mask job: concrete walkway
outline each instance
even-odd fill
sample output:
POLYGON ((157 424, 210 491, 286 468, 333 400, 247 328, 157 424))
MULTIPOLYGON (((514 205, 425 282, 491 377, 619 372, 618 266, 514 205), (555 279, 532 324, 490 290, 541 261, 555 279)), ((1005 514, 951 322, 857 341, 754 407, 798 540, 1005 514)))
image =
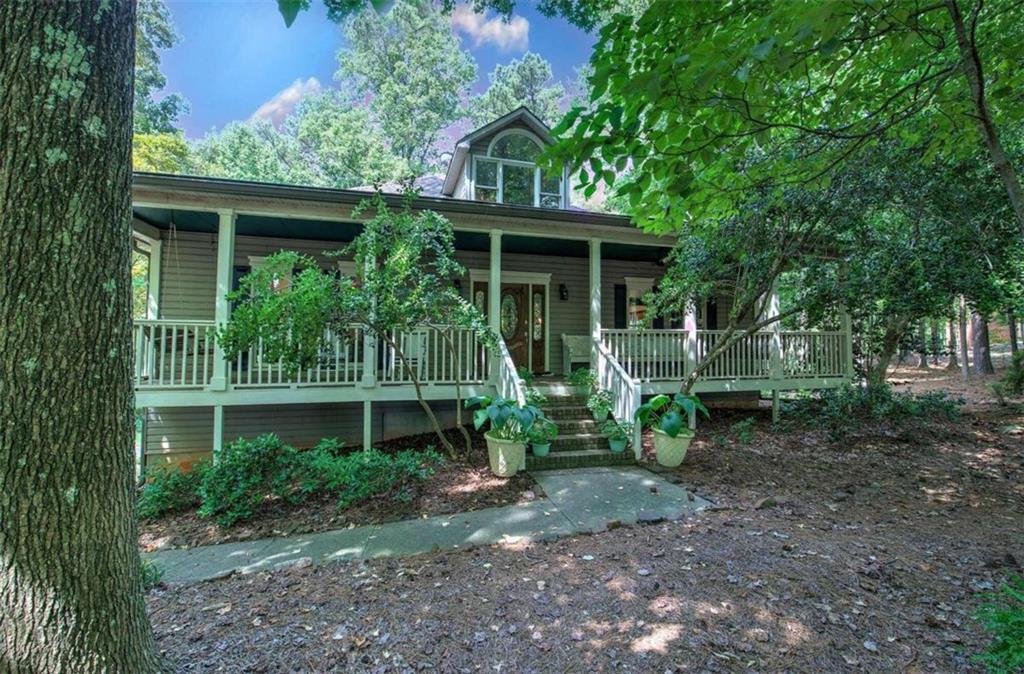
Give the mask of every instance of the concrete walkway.
POLYGON ((142 556, 163 570, 166 582, 196 582, 239 572, 243 574, 301 563, 321 564, 333 561, 411 555, 504 542, 538 541, 605 529, 611 520, 626 524, 642 521, 674 520, 707 506, 707 501, 689 494, 685 489, 641 468, 591 468, 539 472, 533 474, 546 496, 526 505, 514 505, 406 521, 287 537, 147 553, 142 556))

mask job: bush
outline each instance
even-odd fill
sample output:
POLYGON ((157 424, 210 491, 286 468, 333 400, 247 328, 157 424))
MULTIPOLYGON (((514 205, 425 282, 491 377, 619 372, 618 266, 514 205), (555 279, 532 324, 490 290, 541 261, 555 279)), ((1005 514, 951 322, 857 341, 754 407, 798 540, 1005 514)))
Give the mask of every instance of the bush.
POLYGON ((200 501, 198 491, 208 466, 208 462, 198 462, 188 473, 175 466, 164 466, 151 468, 147 471, 146 480, 137 498, 137 511, 139 519, 153 519, 167 513, 188 509, 196 506, 200 501))
POLYGON ((1002 387, 1006 392, 1018 396, 1024 394, 1024 351, 1013 354, 1012 358, 1001 380, 1002 387))
POLYGON ((376 495, 393 491, 398 487, 404 487, 411 481, 424 479, 433 473, 435 467, 444 463, 443 457, 431 448, 422 452, 407 450, 391 455, 375 449, 370 449, 345 455, 339 455, 317 448, 308 453, 305 479, 302 487, 303 493, 324 492, 338 494, 338 507, 343 508, 376 495))
POLYGON ((990 601, 982 606, 976 615, 992 638, 986 650, 974 658, 980 662, 993 674, 1007 674, 1024 671, 1024 581, 1020 578, 1012 578, 1002 586, 999 593, 989 597, 990 601))
POLYGON ((282 442, 275 434, 264 434, 252 440, 239 439, 223 449, 215 463, 206 471, 199 490, 202 504, 198 512, 202 517, 213 517, 218 524, 229 526, 252 515, 253 509, 270 495, 295 502, 299 493, 298 486, 304 475, 304 462, 298 450, 282 442))
POLYGON ((748 444, 752 442, 753 438, 752 429, 756 422, 755 417, 747 417, 734 423, 730 427, 730 431, 736 438, 739 444, 748 444))
POLYGON ((819 400, 799 399, 790 404, 791 411, 826 428, 833 440, 842 439, 860 423, 867 420, 888 422, 898 426, 914 420, 940 418, 951 420, 958 418, 963 400, 954 400, 944 391, 935 391, 918 394, 894 392, 888 384, 879 384, 863 387, 848 384, 840 388, 823 391, 819 400))

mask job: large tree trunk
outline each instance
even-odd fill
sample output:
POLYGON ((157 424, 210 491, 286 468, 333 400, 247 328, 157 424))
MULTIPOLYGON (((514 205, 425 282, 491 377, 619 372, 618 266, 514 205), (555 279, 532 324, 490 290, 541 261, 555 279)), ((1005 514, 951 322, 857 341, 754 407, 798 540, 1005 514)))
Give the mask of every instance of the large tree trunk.
MULTIPOLYGON (((966 26, 957 0, 946 0, 946 6, 953 22, 963 71, 968 84, 980 132, 995 170, 1004 184, 1021 232, 1024 237, 1024 191, 1018 177, 1003 148, 987 105, 984 74, 974 34, 973 27, 966 26)), ((987 11, 1001 11, 997 8, 992 7, 987 11)))
POLYGON ((969 341, 968 332, 968 326, 965 297, 961 296, 959 302, 959 314, 958 318, 959 326, 959 344, 961 360, 961 365, 962 377, 965 382, 969 380, 969 364, 968 345, 969 341))
POLYGON ((937 366, 939 363, 940 354, 942 350, 941 337, 941 323, 937 320, 932 320, 930 327, 930 347, 932 364, 937 366))
POLYGON ((130 209, 134 5, 127 0, 82 0, 78 2, 0 2, 0 232, 0 412, 0 670, 42 672, 152 672, 160 669, 145 611, 136 536, 133 473, 133 393, 131 380, 130 209))
POLYGON ((971 316, 973 329, 973 351, 974 371, 979 374, 994 374, 994 368, 991 359, 988 324, 986 318, 976 312, 972 312, 971 316))

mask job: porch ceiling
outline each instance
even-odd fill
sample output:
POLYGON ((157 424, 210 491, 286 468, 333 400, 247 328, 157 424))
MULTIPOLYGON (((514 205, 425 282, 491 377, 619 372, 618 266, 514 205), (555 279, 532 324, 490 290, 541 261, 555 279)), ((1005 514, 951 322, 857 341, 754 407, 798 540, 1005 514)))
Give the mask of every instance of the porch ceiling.
MULTIPOLYGON (((236 223, 236 234, 240 236, 254 236, 331 241, 350 241, 358 235, 361 226, 357 223, 339 222, 239 214, 236 223)), ((218 228, 218 215, 211 212, 149 207, 134 207, 134 216, 159 229, 175 229, 189 232, 216 233, 218 228)), ((586 240, 541 237, 506 234, 502 237, 502 249, 504 253, 585 258, 589 257, 589 246, 586 240)), ((602 246, 602 258, 620 260, 658 263, 668 254, 668 247, 605 242, 602 246)), ((455 231, 456 249, 483 252, 489 251, 491 237, 485 232, 455 231)))

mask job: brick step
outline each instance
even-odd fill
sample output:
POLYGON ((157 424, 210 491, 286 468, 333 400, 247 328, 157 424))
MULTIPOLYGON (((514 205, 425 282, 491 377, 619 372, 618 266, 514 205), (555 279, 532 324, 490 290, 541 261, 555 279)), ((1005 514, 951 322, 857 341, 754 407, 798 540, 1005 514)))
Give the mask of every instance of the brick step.
POLYGON ((552 444, 551 451, 556 452, 589 449, 608 449, 608 441, 602 434, 596 433, 578 433, 556 437, 552 444))
POLYGON ((631 451, 616 454, 606 450, 581 450, 553 453, 543 457, 527 456, 526 461, 527 470, 543 470, 608 466, 627 465, 635 465, 635 460, 631 451))
POLYGON ((570 435, 580 433, 600 433, 600 424, 592 419, 563 419, 554 421, 558 427, 560 435, 570 435))
POLYGON ((545 405, 542 409, 546 416, 553 420, 580 420, 593 418, 591 412, 584 406, 549 406, 545 405))

